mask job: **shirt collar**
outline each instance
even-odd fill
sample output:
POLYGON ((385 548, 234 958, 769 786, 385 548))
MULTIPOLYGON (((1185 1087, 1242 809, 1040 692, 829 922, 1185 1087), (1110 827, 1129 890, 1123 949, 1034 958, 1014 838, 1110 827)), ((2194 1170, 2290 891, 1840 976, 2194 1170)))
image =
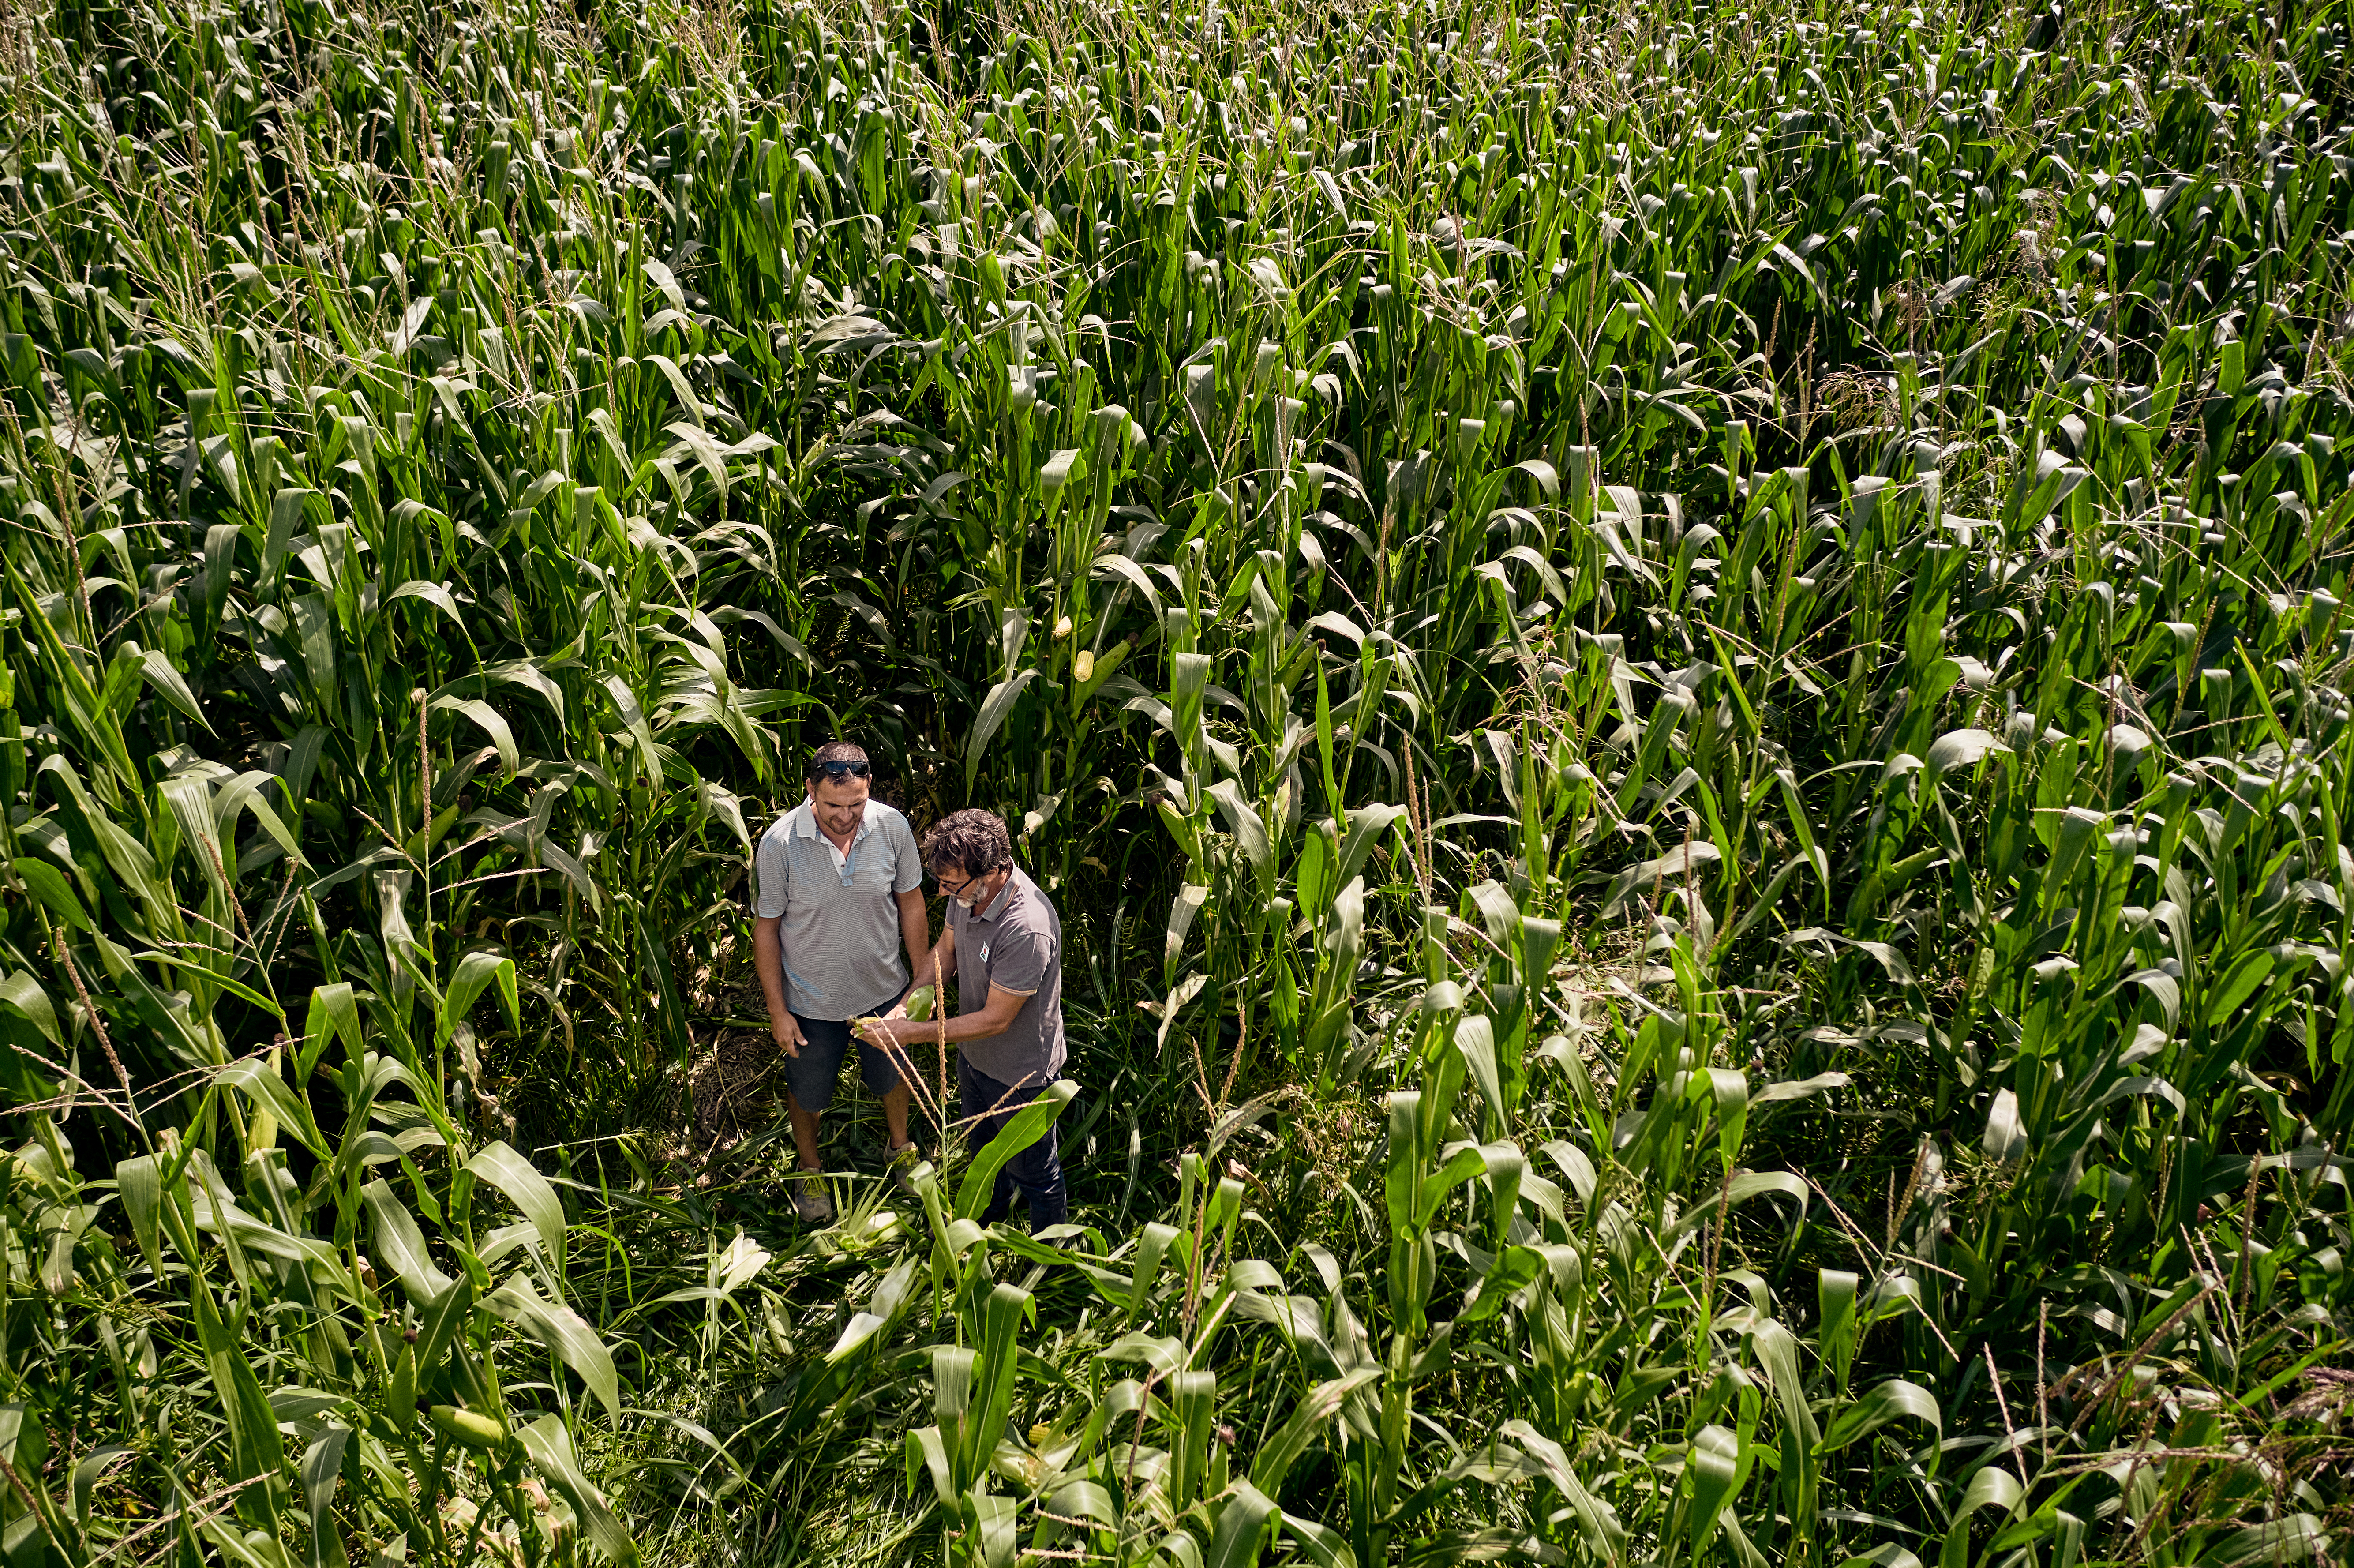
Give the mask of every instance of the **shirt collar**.
MULTIPOLYGON (((811 800, 805 795, 804 800, 795 809, 792 817, 794 836, 828 842, 816 821, 811 800)), ((876 821, 875 802, 870 800, 868 807, 862 814, 859 827, 853 839, 854 848, 874 831, 876 821)))

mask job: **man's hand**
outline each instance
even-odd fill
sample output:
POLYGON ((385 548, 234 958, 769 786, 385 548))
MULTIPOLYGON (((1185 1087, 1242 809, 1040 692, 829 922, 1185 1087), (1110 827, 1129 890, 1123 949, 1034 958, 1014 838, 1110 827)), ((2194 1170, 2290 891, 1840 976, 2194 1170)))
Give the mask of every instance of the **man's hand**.
POLYGON ((753 950, 756 968, 774 1040, 789 1057, 797 1059, 803 1036, 790 1010, 784 980, 779 916, 757 917, 753 928, 753 950))
POLYGON ((894 1022, 906 1022, 904 1001, 886 1015, 864 1021, 858 1025, 857 1033, 865 1043, 881 1050, 901 1043, 900 1032, 894 1022))

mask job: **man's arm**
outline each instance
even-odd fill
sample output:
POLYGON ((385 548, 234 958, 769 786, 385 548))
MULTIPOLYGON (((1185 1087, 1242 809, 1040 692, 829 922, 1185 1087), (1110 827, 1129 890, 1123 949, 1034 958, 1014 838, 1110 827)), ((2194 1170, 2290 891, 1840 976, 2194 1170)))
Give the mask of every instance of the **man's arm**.
POLYGON ((945 920, 940 938, 927 961, 928 972, 937 988, 933 1011, 936 1017, 944 1016, 947 1010, 945 985, 956 969, 955 926, 945 920))
MULTIPOLYGON (((932 1011, 936 1019, 945 1012, 944 977, 952 972, 954 948, 952 926, 944 924, 940 942, 925 952, 913 965, 908 994, 920 986, 930 984, 936 988, 932 1011)), ((886 1020, 906 1019, 907 996, 904 993, 899 1001, 881 1016, 886 1020)), ((935 1038, 934 1033, 926 1033, 923 1038, 935 1038)))
POLYGON ((938 983, 940 972, 937 953, 931 948, 927 903, 923 893, 919 887, 896 894, 904 943, 912 971, 911 989, 938 983))
POLYGON ((801 1034, 788 1007, 785 995, 780 936, 781 916, 756 917, 752 930, 755 965, 771 1026, 772 1036, 789 1055, 797 1058, 801 1034))
POLYGON ((992 985, 983 1008, 942 1021, 915 1021, 905 1018, 878 1020, 865 1026, 860 1033, 871 1042, 879 1044, 885 1040, 899 1044, 941 1040, 953 1044, 989 1039, 1005 1032, 1029 996, 992 985))

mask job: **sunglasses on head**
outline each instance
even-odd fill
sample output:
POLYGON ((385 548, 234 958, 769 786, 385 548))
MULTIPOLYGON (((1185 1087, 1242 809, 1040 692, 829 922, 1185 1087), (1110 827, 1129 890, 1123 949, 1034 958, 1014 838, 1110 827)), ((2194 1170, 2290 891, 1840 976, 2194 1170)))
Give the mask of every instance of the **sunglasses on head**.
POLYGON ((846 778, 865 779, 872 777, 871 762, 834 759, 815 764, 813 770, 815 776, 837 782, 846 778))

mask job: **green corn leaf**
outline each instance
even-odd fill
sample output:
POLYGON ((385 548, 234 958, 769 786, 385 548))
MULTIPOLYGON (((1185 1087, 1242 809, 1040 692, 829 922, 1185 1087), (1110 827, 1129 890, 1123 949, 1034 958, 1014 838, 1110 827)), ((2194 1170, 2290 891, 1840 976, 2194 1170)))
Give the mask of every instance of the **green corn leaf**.
POLYGON ((1970 1559, 1971 1521, 1981 1509, 1993 1509, 2004 1519, 2014 1513, 2026 1497, 2020 1481, 2000 1464, 1989 1464, 1979 1468, 1970 1480, 1952 1515, 1940 1555, 1941 1568, 1964 1568, 1970 1559))
POLYGON ((1252 1482, 1269 1495, 1278 1495, 1287 1474, 1306 1454, 1324 1424, 1335 1418, 1350 1394, 1380 1375, 1377 1368, 1365 1367, 1321 1383, 1304 1395, 1282 1426, 1255 1453, 1251 1469, 1252 1482))
POLYGON ((1883 1543, 1864 1553, 1847 1558, 1839 1568, 1923 1568, 1920 1559, 1909 1550, 1893 1543, 1883 1543))
POLYGON ((1662 1244, 1672 1245, 1676 1240, 1709 1224, 1721 1206, 1728 1210, 1767 1192, 1790 1198, 1799 1205, 1801 1213, 1811 1198, 1811 1190, 1803 1178, 1787 1171, 1744 1171, 1734 1176, 1720 1193, 1713 1193, 1682 1212, 1661 1234, 1662 1244))
POLYGON ((1385 1160, 1385 1195, 1389 1227, 1394 1235, 1409 1234, 1417 1211, 1421 1181, 1419 1138, 1421 1095, 1414 1091, 1401 1091, 1387 1097, 1388 1135, 1385 1160))
POLYGON ((1860 1280, 1854 1272, 1825 1268, 1819 1270, 1818 1349, 1823 1366, 1829 1371, 1838 1392, 1844 1393, 1857 1341, 1856 1298, 1860 1280))
POLYGON ((161 650, 148 650, 141 657, 141 670, 147 683, 175 708, 209 733, 213 732, 184 675, 161 650))
POLYGON ((540 1298, 527 1276, 517 1272, 482 1302, 490 1312, 530 1332, 578 1374, 614 1416, 620 1411, 618 1374, 610 1351, 586 1320, 567 1305, 540 1298))
POLYGON ((332 1040, 341 1039, 348 1061, 357 1062, 365 1053, 356 998, 350 982, 339 981, 313 988, 305 1016, 304 1038, 297 1055, 296 1083, 307 1082, 332 1040))
POLYGON ((1003 1431, 1016 1393, 1017 1371, 1016 1337, 1023 1321, 1036 1322, 1036 1303, 1029 1292, 1002 1283, 992 1288, 981 1312, 981 1342, 974 1366, 974 1397, 966 1426, 965 1446, 959 1474, 970 1481, 979 1479, 1003 1431))
POLYGON ((907 1485, 911 1492, 916 1489, 919 1478, 929 1476, 937 1501, 943 1507, 953 1507, 958 1493, 953 1482, 946 1441, 939 1426, 928 1426, 908 1431, 906 1459, 907 1485))
POLYGON ((478 950, 466 953, 461 959, 444 994, 439 1020, 440 1038, 448 1038, 484 991, 495 981, 511 1026, 520 1029, 519 998, 514 960, 488 952, 478 950))
POLYGON ((1513 1296, 1547 1272, 1544 1255, 1526 1246, 1508 1246, 1500 1253, 1495 1268, 1480 1281, 1456 1321, 1459 1327, 1472 1326, 1497 1317, 1513 1296))
POLYGON ((281 1126, 298 1136, 305 1148, 323 1160, 332 1155, 305 1100, 298 1100, 279 1072, 266 1058, 246 1057, 220 1071, 217 1081, 244 1094, 258 1108, 269 1110, 281 1126))
POLYGON ((1712 1103, 1717 1128, 1720 1155, 1728 1177, 1734 1171, 1745 1128, 1750 1098, 1747 1076, 1739 1070, 1712 1067, 1693 1075, 1691 1094, 1697 1103, 1712 1103))
POLYGON ((1077 1094, 1077 1084, 1064 1078, 1039 1090, 1035 1098, 1018 1111, 983 1149, 976 1154, 958 1192, 954 1212, 957 1218, 975 1221, 989 1204, 998 1173, 1007 1161, 1036 1142, 1077 1094))
POLYGON ((965 746, 966 788, 970 793, 990 743, 1002 725, 1023 690, 1040 674, 1034 665, 1023 669, 992 686, 981 705, 965 746))
POLYGON ((248 1359, 239 1334, 220 1319, 209 1284, 197 1277, 189 1296, 198 1340, 228 1430, 231 1479, 259 1483, 239 1489, 235 1506, 236 1516, 256 1530, 274 1523, 285 1488, 282 1477, 285 1457, 276 1420, 248 1359))
POLYGON ((1941 1437, 1944 1429, 1942 1413, 1933 1397, 1916 1384, 1899 1379, 1891 1379, 1874 1385, 1834 1415, 1819 1445, 1822 1454, 1835 1453, 1899 1419, 1917 1421, 1941 1437))
POLYGON ((376 1255, 393 1269, 414 1301, 429 1301, 440 1298, 450 1288, 451 1279, 433 1265, 418 1224, 387 1183, 380 1180, 366 1183, 361 1193, 374 1222, 376 1255))
POLYGON ((892 1267, 876 1285, 866 1309, 853 1316, 826 1358, 829 1365, 841 1366, 872 1347, 876 1338, 896 1322, 909 1304, 909 1293, 916 1277, 918 1259, 907 1257, 892 1267))
POLYGON ((1500 1436, 1519 1445, 1541 1468, 1546 1480, 1560 1493, 1589 1552, 1605 1561, 1617 1561, 1626 1541, 1626 1530, 1612 1504, 1593 1493, 1575 1473, 1568 1456, 1561 1445, 1543 1436, 1525 1420, 1513 1419, 1499 1428, 1500 1436))
POLYGON ((117 1166, 115 1175, 118 1192, 141 1252, 152 1273, 162 1277, 161 1243, 161 1210, 164 1200, 161 1168, 155 1156, 143 1155, 128 1159, 117 1166))
POLYGON ((1131 1330, 1098 1352, 1106 1361, 1134 1361, 1142 1362, 1164 1377, 1174 1374, 1186 1361, 1188 1351, 1183 1341, 1173 1337, 1157 1336, 1140 1330, 1131 1330))
POLYGON ((51 915, 78 930, 93 930, 90 919, 66 877, 54 866, 42 860, 18 858, 12 863, 16 874, 51 915))
POLYGON ((678 420, 664 427, 665 431, 677 439, 677 444, 664 456, 674 462, 681 454, 691 455, 709 479, 719 503, 724 507, 729 495, 726 464, 726 453, 711 435, 698 425, 678 420))
POLYGON ((2030 1137, 2021 1120, 2016 1094, 2007 1087, 1998 1092, 1989 1109, 1982 1144, 1988 1158, 1999 1164, 2015 1163, 2025 1155, 2030 1137))
POLYGON ((45 991, 29 974, 17 969, 0 981, 0 1004, 26 1019, 52 1047, 62 1047, 63 1043, 54 1009, 45 991))
POLYGON ((567 1224, 562 1204, 554 1188, 534 1166, 503 1140, 484 1146, 467 1161, 467 1169, 507 1196, 537 1233, 547 1255, 559 1278, 563 1268, 567 1224))
POLYGON ((1204 1559, 1204 1568, 1247 1568, 1257 1563, 1268 1520, 1278 1511, 1273 1501, 1248 1480, 1236 1480, 1221 1506, 1214 1508, 1212 1539, 1204 1559))
POLYGON ((1013 1499, 987 1494, 977 1487, 960 1498, 960 1510, 968 1539, 978 1538, 980 1549, 978 1555, 979 1568, 1016 1568, 1019 1562, 1018 1510, 1013 1499))
POLYGON ((477 698, 444 696, 434 699, 431 705, 436 711, 446 710, 461 713, 480 727, 493 743, 507 775, 511 778, 521 768, 521 755, 513 732, 506 720, 486 703, 477 698))
POLYGON ((1738 1489, 1740 1438, 1723 1425, 1709 1425, 1693 1436, 1687 1453, 1687 1476, 1691 1483, 1687 1528, 1691 1552, 1695 1560, 1715 1533, 1721 1518, 1738 1489))
MULTIPOLYGON (((136 1451, 125 1445, 108 1444, 98 1446, 74 1466, 69 1483, 76 1521, 84 1539, 90 1534, 91 1496, 100 1478, 120 1459, 136 1451)), ((16 1462, 16 1455, 10 1454, 11 1462, 16 1462)), ((15 1444, 0 1444, 4 1446, 14 1447, 15 1444)))
POLYGON ((1491 1128, 1500 1128, 1508 1125, 1511 1107, 1503 1091, 1491 1022, 1482 1014, 1460 1019, 1453 1033, 1453 1044, 1489 1108, 1491 1128))
POLYGON ((206 966, 165 953, 150 951, 128 955, 133 961, 160 963, 182 970, 198 985, 217 989, 247 1003, 261 1012, 283 1022, 284 1015, 275 1001, 240 981, 217 972, 206 966))
POLYGON ((348 1427, 330 1423, 307 1447, 302 1457, 301 1468, 309 1518, 309 1568, 342 1568, 346 1560, 340 1531, 334 1520, 331 1506, 346 1445, 353 1435, 348 1427))
POLYGON ((1987 730, 1974 728, 1953 731, 1938 737, 1930 747, 1925 763, 1925 774, 1933 779, 1956 768, 1971 766, 1996 753, 2009 753, 2010 749, 1987 730))
POLYGON ((445 1287, 439 1294, 422 1303, 422 1325, 414 1345, 415 1375, 420 1387, 440 1375, 446 1367, 466 1354, 461 1340, 471 1319, 476 1298, 472 1279, 462 1277, 445 1287))
POLYGON ((1131 1323, 1144 1312, 1172 1244, 1180 1238, 1175 1226, 1150 1221, 1138 1234, 1136 1255, 1130 1268, 1124 1304, 1131 1323))
POLYGON ((1273 850, 1267 830, 1258 810, 1242 797, 1238 785, 1232 779, 1221 779, 1209 787, 1207 793, 1217 807, 1252 865, 1264 880, 1273 874, 1273 850))
POLYGON ((1486 1150, 1473 1145, 1456 1150, 1437 1171, 1425 1173, 1417 1182, 1417 1204, 1413 1217, 1416 1230, 1426 1227, 1447 1194, 1456 1187, 1488 1171, 1486 1150))
POLYGON ((2318 1558, 2333 1542, 2321 1519, 2310 1513, 2301 1512, 2241 1528, 2225 1536, 2198 1559, 2200 1568, 2245 1568, 2318 1558))
POLYGON ((580 1519, 588 1540, 605 1560, 631 1568, 640 1558, 638 1546, 602 1495, 588 1480, 578 1461, 569 1433, 561 1416, 550 1414, 518 1429, 515 1435, 530 1462, 555 1486, 580 1519))
POLYGON ((416 599, 437 610, 471 641, 471 632, 461 609, 447 587, 441 583, 425 579, 412 579, 398 586, 386 599, 387 605, 407 599, 416 599))

